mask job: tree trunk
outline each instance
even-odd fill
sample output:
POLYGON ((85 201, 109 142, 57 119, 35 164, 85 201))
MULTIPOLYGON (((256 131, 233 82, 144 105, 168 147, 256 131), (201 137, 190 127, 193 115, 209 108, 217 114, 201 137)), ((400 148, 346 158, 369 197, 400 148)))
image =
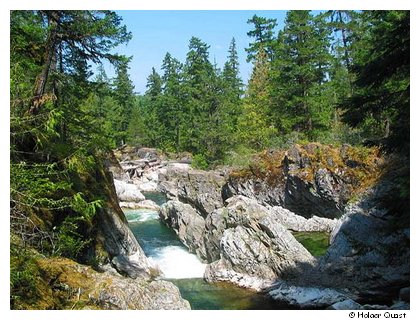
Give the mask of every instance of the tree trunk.
POLYGON ((43 11, 47 16, 49 28, 47 39, 45 47, 44 58, 44 64, 41 72, 38 76, 35 83, 34 91, 34 95, 29 112, 30 114, 34 115, 38 113, 41 107, 46 101, 45 90, 48 78, 53 62, 56 58, 56 52, 58 42, 57 31, 57 25, 60 18, 60 11, 43 11))

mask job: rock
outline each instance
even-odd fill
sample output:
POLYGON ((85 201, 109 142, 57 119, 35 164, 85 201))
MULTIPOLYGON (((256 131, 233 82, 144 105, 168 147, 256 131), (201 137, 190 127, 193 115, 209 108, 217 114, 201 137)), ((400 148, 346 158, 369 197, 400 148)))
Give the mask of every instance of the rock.
POLYGON ((181 310, 190 309, 189 303, 182 298, 178 288, 172 283, 165 281, 154 281, 146 283, 135 280, 131 282, 125 278, 109 278, 104 280, 112 283, 107 283, 106 289, 102 289, 97 290, 99 294, 95 292, 91 295, 92 299, 96 299, 98 304, 104 309, 111 310, 137 310, 141 309, 146 310, 181 310))
POLYGON ((115 180, 114 178, 114 183, 118 199, 121 201, 132 202, 137 202, 145 200, 144 196, 136 186, 137 185, 127 183, 123 181, 115 180))
POLYGON ((164 204, 159 211, 159 215, 163 222, 166 224, 176 232, 180 240, 189 248, 190 252, 196 253, 202 261, 207 261, 205 251, 203 240, 203 236, 205 231, 205 222, 203 217, 192 207, 188 204, 185 204, 178 201, 171 200, 164 204))
POLYGON ((389 309, 394 310, 410 310, 410 304, 404 301, 397 301, 399 302, 395 302, 389 309))
POLYGON ((305 309, 318 309, 327 307, 343 301, 349 300, 349 297, 345 294, 334 289, 318 287, 301 287, 292 285, 285 283, 281 283, 273 290, 269 291, 269 294, 273 299, 288 303, 290 305, 299 307, 305 309))
POLYGON ((345 286, 358 290, 360 296, 366 301, 390 301, 398 297, 400 288, 409 285, 410 276, 409 259, 410 255, 409 234, 405 229, 399 229, 395 224, 395 220, 388 215, 386 211, 377 209, 371 198, 377 193, 373 190, 356 203, 349 205, 346 209, 346 213, 339 221, 336 227, 331 234, 331 245, 328 249, 326 254, 320 262, 320 268, 324 274, 328 274, 332 282, 340 281, 345 286))
MULTIPOLYGON (((294 238, 292 234, 281 225, 274 215, 270 214, 269 210, 255 201, 242 196, 238 196, 227 200, 228 207, 214 211, 207 219, 211 220, 214 225, 215 216, 222 216, 224 221, 209 232, 217 235, 221 235, 219 248, 220 252, 220 259, 208 265, 205 276, 208 281, 230 281, 242 286, 258 289, 264 289, 260 286, 270 285, 278 278, 286 275, 291 270, 302 264, 314 264, 314 259, 308 251, 294 238), (219 228, 222 224, 226 229, 219 228)), ((210 241, 211 249, 215 251, 214 244, 217 240, 210 241)), ((204 245, 208 245, 207 240, 204 245)))
POLYGON ((129 227, 124 215, 118 207, 113 209, 107 208, 98 210, 97 217, 97 224, 99 229, 98 240, 105 249, 113 266, 122 274, 127 275, 132 278, 140 277, 145 278, 150 277, 151 270, 147 258, 129 227))
MULTIPOLYGON (((315 143, 301 146, 295 145, 285 152, 277 151, 261 153, 257 158, 256 163, 247 170, 231 173, 223 189, 223 200, 236 195, 243 195, 247 197, 256 199, 260 204, 272 206, 280 206, 306 218, 317 216, 332 219, 339 218, 343 215, 345 206, 352 194, 353 190, 357 189, 362 183, 355 172, 355 167, 347 164, 351 148, 344 148, 341 153, 338 149, 315 143)), ((357 168, 362 166, 364 178, 369 179, 377 174, 377 155, 372 150, 367 159, 375 159, 368 163, 362 163, 358 160, 357 168)))
POLYGON ((134 279, 126 278, 112 271, 98 272, 89 267, 64 258, 44 258, 38 260, 38 264, 41 271, 42 278, 38 280, 50 284, 53 289, 45 293, 45 295, 49 294, 56 305, 55 308, 68 309, 87 309, 123 310, 160 309, 172 310, 181 309, 190 309, 189 303, 183 299, 177 287, 171 283, 165 281, 147 280, 139 278, 134 279))
POLYGON ((364 309, 363 306, 356 302, 350 299, 348 299, 343 301, 337 302, 327 308, 327 309, 332 310, 362 310, 364 309))
POLYGON ((275 281, 272 279, 266 279, 259 277, 250 275, 235 271, 230 264, 226 264, 226 260, 219 260, 211 264, 211 267, 207 267, 204 276, 205 280, 211 282, 217 282, 224 281, 233 283, 239 286, 251 289, 256 291, 260 291, 273 285, 275 281))
POLYGON ((221 194, 222 187, 225 182, 224 176, 217 172, 209 172, 198 170, 183 170, 176 167, 168 167, 167 171, 160 174, 158 188, 161 192, 165 193, 169 199, 175 200, 192 205, 204 218, 210 213, 216 209, 223 207, 223 200, 221 194))
POLYGON ((410 302, 410 287, 404 287, 406 288, 402 288, 399 293, 399 299, 405 302, 410 302))
POLYGON ((157 211, 160 209, 160 206, 155 203, 154 201, 150 200, 142 200, 144 201, 136 202, 119 202, 119 206, 122 208, 135 209, 149 209, 157 211))
POLYGON ((330 232, 335 229, 338 223, 338 219, 330 219, 314 216, 309 219, 307 219, 288 210, 278 206, 276 206, 271 208, 282 225, 289 230, 300 232, 330 232))

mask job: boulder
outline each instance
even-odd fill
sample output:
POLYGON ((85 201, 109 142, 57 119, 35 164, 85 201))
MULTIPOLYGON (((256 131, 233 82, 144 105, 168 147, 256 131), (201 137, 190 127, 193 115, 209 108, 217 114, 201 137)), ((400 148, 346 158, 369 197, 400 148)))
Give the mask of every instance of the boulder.
POLYGON ((347 206, 345 215, 341 218, 332 233, 330 241, 331 245, 320 262, 320 270, 329 277, 332 282, 339 280, 346 287, 358 290, 361 299, 368 301, 391 301, 399 296, 400 289, 409 286, 410 276, 409 258, 410 254, 410 236, 408 231, 398 226, 394 217, 385 210, 376 208, 373 198, 376 194, 376 190, 371 190, 362 197, 359 201, 347 206))
POLYGON ((276 216, 282 225, 289 230, 299 232, 332 232, 336 227, 338 223, 338 219, 331 219, 314 216, 308 219, 294 213, 289 210, 279 206, 271 207, 272 212, 276 213, 276 216))
MULTIPOLYGON (((262 289, 266 286, 270 285, 277 279, 287 275, 287 273, 303 264, 313 265, 314 259, 311 255, 276 218, 275 215, 270 214, 269 210, 254 200, 242 196, 238 196, 227 200, 227 207, 214 211, 207 219, 211 220, 214 226, 215 216, 221 216, 224 221, 221 225, 220 221, 213 230, 207 230, 207 236, 212 233, 220 236, 219 246, 215 245, 217 238, 210 242, 211 251, 208 247, 206 252, 220 250, 220 258, 207 266, 205 277, 208 281, 230 281, 242 286, 257 289, 262 289), (229 279, 232 275, 236 276, 229 279)), ((208 246, 208 241, 204 244, 208 246)))
POLYGON ((136 185, 132 184, 122 181, 114 179, 114 183, 118 199, 121 201, 130 202, 139 202, 145 200, 144 196, 137 187, 136 185))
POLYGON ((119 202, 119 206, 122 208, 133 209, 149 209, 157 211, 160 209, 160 206, 155 203, 154 201, 150 200, 142 200, 144 201, 136 202, 119 202))
POLYGON ((200 215, 198 211, 188 204, 185 204, 175 200, 171 200, 166 203, 160 208, 159 213, 161 220, 176 232, 180 240, 188 247, 190 252, 196 253, 199 258, 203 261, 207 261, 205 251, 203 240, 203 236, 205 232, 205 223, 204 218, 200 215))
POLYGON ((208 172, 200 170, 185 170, 178 167, 168 167, 166 171, 159 174, 159 181, 158 188, 161 192, 165 193, 168 198, 174 200, 189 204, 199 211, 203 218, 216 209, 223 207, 223 201, 221 193, 222 186, 225 182, 225 178, 223 174, 219 172, 208 172))
POLYGON ((98 242, 102 244, 108 255, 112 265, 119 272, 132 278, 140 277, 145 278, 149 278, 151 273, 151 267, 148 262, 147 258, 132 232, 129 228, 125 217, 122 212, 117 212, 117 210, 121 211, 120 207, 112 209, 111 208, 99 209, 97 215, 98 237, 98 242))

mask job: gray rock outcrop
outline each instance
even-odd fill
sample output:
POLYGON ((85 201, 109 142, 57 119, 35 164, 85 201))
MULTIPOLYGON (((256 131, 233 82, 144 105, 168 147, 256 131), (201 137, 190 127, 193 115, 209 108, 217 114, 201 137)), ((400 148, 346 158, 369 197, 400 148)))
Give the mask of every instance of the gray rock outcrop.
POLYGON ((188 204, 182 203, 175 200, 170 200, 161 207, 159 211, 159 215, 163 222, 166 224, 176 232, 180 240, 189 248, 190 252, 196 253, 201 260, 206 261, 207 259, 205 251, 205 246, 203 242, 203 238, 205 231, 205 221, 198 211, 188 204))
MULTIPOLYGON (((306 218, 314 216, 323 217, 331 219, 340 218, 344 213, 344 209, 351 195, 352 190, 360 184, 355 171, 360 170, 365 177, 375 173, 376 167, 372 163, 371 167, 352 159, 348 151, 339 152, 335 149, 315 143, 301 146, 297 144, 285 152, 267 152, 260 161, 266 164, 267 168, 251 167, 247 170, 231 174, 223 189, 223 199, 227 199, 235 195, 243 195, 247 197, 256 199, 261 204, 272 206, 280 206, 306 218)), ((374 154, 373 159, 379 162, 374 154)))
POLYGON ((159 174, 159 181, 158 188, 161 192, 165 193, 168 198, 172 200, 177 200, 181 202, 189 204, 199 211, 204 218, 216 209, 223 207, 223 201, 221 191, 226 179, 223 173, 215 172, 209 172, 198 170, 186 169, 182 169, 178 167, 168 167, 166 171, 159 174))
POLYGON ((283 226, 289 230, 299 232, 332 232, 336 227, 338 223, 338 219, 331 219, 314 216, 308 219, 294 213, 289 210, 279 206, 277 206, 270 208, 283 226))
POLYGON ((331 235, 331 245, 321 262, 322 272, 330 275, 332 281, 339 279, 346 286, 350 288, 355 287, 365 299, 391 299, 398 296, 400 288, 408 285, 410 272, 409 268, 410 242, 409 229, 405 229, 395 226, 395 218, 386 211, 373 205, 374 197, 374 190, 356 203, 348 206, 346 213, 341 219, 331 235))
POLYGON ((127 310, 159 310, 159 309, 170 310, 190 309, 189 303, 182 298, 178 288, 170 282, 157 280, 140 278, 132 279, 123 276, 117 273, 112 268, 103 272, 97 272, 88 266, 79 264, 68 259, 60 258, 44 258, 38 260, 37 263, 42 272, 41 277, 38 281, 42 281, 51 285, 52 289, 45 292, 46 298, 52 304, 49 308, 54 308, 54 300, 58 300, 61 303, 67 303, 63 306, 67 309, 82 309, 127 310), (66 297, 65 301, 62 297, 66 297))
MULTIPOLYGON (((216 234, 222 234, 219 243, 220 259, 210 264, 206 269, 205 278, 209 281, 230 281, 242 286, 261 289, 272 283, 277 279, 287 275, 290 269, 299 268, 300 265, 312 265, 315 261, 311 254, 298 242, 288 230, 281 225, 275 215, 270 214, 269 210, 255 201, 242 196, 238 196, 228 200, 225 208, 215 211, 211 214, 223 217, 224 222, 214 229, 220 229, 216 234)), ((215 230, 209 230, 210 233, 215 230)), ((213 239, 213 247, 215 242, 213 239)))

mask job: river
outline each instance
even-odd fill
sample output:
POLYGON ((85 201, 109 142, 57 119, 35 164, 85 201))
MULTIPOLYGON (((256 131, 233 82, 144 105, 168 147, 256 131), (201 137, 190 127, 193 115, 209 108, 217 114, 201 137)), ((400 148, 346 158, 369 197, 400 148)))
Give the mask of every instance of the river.
MULTIPOLYGON (((155 262, 163 272, 162 278, 172 282, 177 285, 184 299, 189 301, 192 309, 201 310, 239 310, 256 309, 260 310, 265 309, 288 309, 287 306, 282 306, 268 297, 260 293, 245 289, 226 283, 208 283, 203 280, 203 276, 206 265, 201 262, 194 254, 189 253, 187 249, 180 241, 175 232, 166 226, 159 219, 157 211, 147 209, 129 210, 124 210, 130 227, 147 256, 155 262)), ((145 193, 146 198, 155 201, 158 205, 162 205, 166 200, 164 195, 157 193, 145 193)))

